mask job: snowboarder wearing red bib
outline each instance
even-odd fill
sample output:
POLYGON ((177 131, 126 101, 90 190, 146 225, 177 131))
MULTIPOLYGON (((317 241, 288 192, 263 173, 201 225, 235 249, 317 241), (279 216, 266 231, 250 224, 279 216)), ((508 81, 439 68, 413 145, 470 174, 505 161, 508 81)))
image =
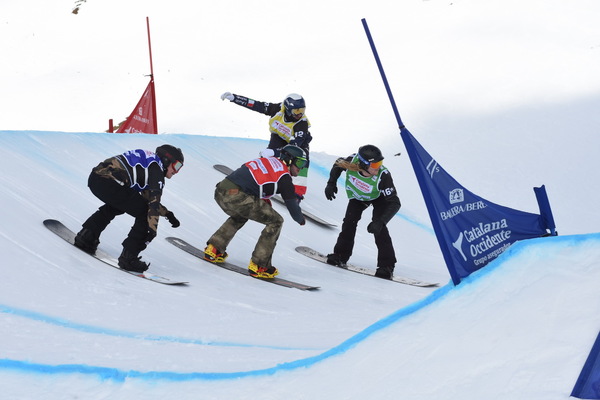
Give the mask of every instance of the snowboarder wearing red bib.
POLYGON ((336 183, 342 172, 346 172, 345 190, 349 199, 341 230, 332 253, 327 255, 327 263, 338 266, 346 265, 352 254, 357 226, 364 210, 373 204, 373 211, 372 220, 367 227, 367 231, 374 235, 375 241, 378 251, 376 276, 385 279, 392 279, 396 261, 395 253, 390 235, 386 225, 400 208, 401 204, 390 172, 382 164, 384 158, 378 147, 371 145, 366 145, 359 148, 358 152, 346 158, 339 158, 335 163, 330 172, 330 176, 325 191, 325 195, 328 200, 333 200, 337 191, 336 183))
POLYGON ((252 254, 248 269, 251 276, 262 278, 273 278, 278 274, 278 270, 271 263, 273 253, 283 225, 283 217, 265 201, 277 193, 281 194, 292 218, 301 225, 306 224, 291 180, 307 163, 306 154, 300 147, 288 145, 282 148, 278 157, 262 157, 247 162, 216 185, 214 197, 216 202, 229 217, 223 224, 208 240, 204 252, 206 260, 215 263, 224 262, 227 257, 226 249, 237 232, 251 219, 265 225, 252 254))
MULTIPOLYGON (((228 100, 236 104, 249 109, 270 116, 269 122, 270 140, 267 148, 260 152, 261 157, 278 156, 282 148, 288 144, 295 145, 304 150, 307 160, 309 160, 309 143, 313 139, 309 131, 310 123, 305 114, 306 106, 305 100, 301 95, 294 93, 287 95, 283 101, 278 103, 265 102, 251 99, 247 97, 227 92, 221 94, 221 100, 228 100)), ((299 172, 298 176, 293 179, 298 196, 301 200, 306 193, 308 165, 299 172)))

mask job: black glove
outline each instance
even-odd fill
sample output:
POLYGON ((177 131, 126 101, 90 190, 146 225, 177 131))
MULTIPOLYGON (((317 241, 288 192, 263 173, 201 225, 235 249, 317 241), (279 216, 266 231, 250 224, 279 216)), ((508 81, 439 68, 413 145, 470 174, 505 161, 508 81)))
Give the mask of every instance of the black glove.
POLYGON ((175 216, 173 212, 169 211, 170 212, 167 212, 165 216, 172 226, 174 228, 176 228, 180 226, 180 222, 175 216))
POLYGON ((328 183, 325 189, 325 195, 327 199, 331 201, 337 197, 335 195, 338 191, 336 184, 328 183))
POLYGON ((299 204, 304 198, 304 196, 296 193, 296 197, 299 204))
POLYGON ((385 224, 382 222, 378 220, 373 220, 367 227, 367 231, 372 234, 379 234, 385 224))
POLYGON ((156 231, 150 228, 148 228, 148 232, 146 238, 145 243, 148 244, 156 237, 157 233, 156 231))

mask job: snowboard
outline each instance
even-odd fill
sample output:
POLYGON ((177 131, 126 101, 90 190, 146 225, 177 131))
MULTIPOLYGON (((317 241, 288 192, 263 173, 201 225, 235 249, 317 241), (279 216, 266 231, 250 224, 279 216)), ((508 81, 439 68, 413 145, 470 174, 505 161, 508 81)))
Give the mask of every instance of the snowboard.
MULTIPOLYGON (((432 287, 439 286, 439 283, 430 283, 405 277, 394 275, 391 281, 408 285, 422 287, 432 287)), ((327 256, 311 248, 304 246, 299 246, 294 249, 299 253, 302 254, 310 258, 327 264, 327 256)), ((375 276, 375 271, 361 267, 348 264, 344 266, 330 266, 362 274, 364 275, 375 276)))
MULTIPOLYGON (((306 219, 310 220, 320 225, 325 227, 332 228, 336 227, 337 225, 324 220, 321 218, 303 209, 302 208, 302 212, 306 219)), ((212 166, 220 172, 226 175, 228 175, 234 171, 225 165, 217 164, 212 166)), ((270 198, 270 199, 275 201, 281 204, 285 204, 284 200, 282 199, 280 195, 276 195, 270 198)))
MULTIPOLYGON (((244 275, 250 276, 247 268, 243 268, 226 261, 221 263, 213 263, 205 259, 204 258, 204 250, 198 248, 190 244, 184 240, 176 237, 167 237, 166 239, 169 243, 202 260, 215 266, 229 270, 244 275)), ((270 279, 262 278, 256 278, 252 278, 278 285, 303 290, 315 290, 320 288, 317 286, 312 286, 290 281, 276 277, 270 279)))
MULTIPOLYGON (((118 260, 101 250, 99 248, 94 255, 89 255, 108 265, 126 273, 154 282, 169 285, 183 285, 189 282, 176 281, 146 272, 142 273, 133 272, 121 269, 118 265, 118 260)), ((79 250, 81 250, 74 246, 74 239, 76 234, 59 221, 52 219, 48 219, 43 221, 44 226, 79 250)))

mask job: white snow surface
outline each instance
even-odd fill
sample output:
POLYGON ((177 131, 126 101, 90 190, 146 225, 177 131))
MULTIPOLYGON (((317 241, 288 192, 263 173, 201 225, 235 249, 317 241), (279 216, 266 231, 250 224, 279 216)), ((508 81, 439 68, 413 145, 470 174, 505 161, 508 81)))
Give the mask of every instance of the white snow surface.
MULTIPOLYGON (((440 283, 438 288, 417 288, 340 270, 309 259, 293 251, 301 244, 330 252, 340 229, 327 229, 308 222, 304 227, 295 223, 281 205, 273 204, 286 220, 272 261, 284 278, 321 287, 311 292, 281 287, 215 267, 186 254, 163 239, 175 235, 201 247, 226 217, 213 200, 213 188, 224 176, 211 166, 219 162, 235 168, 258 154, 266 145, 266 140, 179 134, 135 135, 25 131, 0 131, 4 172, 0 177, 0 194, 3 206, 0 246, 3 255, 0 294, 0 381, 3 399, 323 399, 564 399, 568 398, 599 330, 600 234, 588 228, 598 225, 596 205, 586 184, 599 181, 594 163, 585 157, 558 164, 526 140, 510 142, 511 152, 495 159, 502 160, 506 184, 494 184, 492 162, 474 166, 466 155, 496 144, 490 137, 484 146, 454 147, 451 154, 463 161, 459 174, 442 161, 450 156, 427 149, 460 182, 479 195, 506 206, 537 212, 533 187, 546 183, 560 236, 520 242, 458 286, 452 285, 406 156, 395 157, 385 148, 386 164, 393 174, 404 206, 389 225, 398 257, 397 274, 440 283), (190 282, 187 286, 167 286, 143 280, 109 267, 62 241, 42 225, 42 220, 55 217, 74 230, 101 204, 86 187, 90 169, 110 156, 135 148, 153 149, 166 142, 184 149, 185 167, 167 183, 162 202, 182 221, 177 230, 161 219, 158 236, 142 254, 152 273, 190 282), (536 179, 523 172, 523 164, 540 165, 536 179)), ((327 220, 340 224, 347 201, 342 193, 331 203, 322 195, 332 161, 340 155, 314 151, 309 179, 309 193, 301 206, 327 220)), ((262 226, 249 221, 227 248, 232 263, 246 266, 262 226)), ((371 213, 368 209, 360 223, 352 262, 373 269, 377 250, 366 228, 371 213)), ((126 215, 117 217, 101 236, 101 248, 117 256, 133 219, 126 215)), ((597 149, 598 141, 583 126, 569 135, 590 138, 582 150, 580 141, 560 150, 569 154, 597 149)), ((394 146, 403 149, 398 135, 394 146)))

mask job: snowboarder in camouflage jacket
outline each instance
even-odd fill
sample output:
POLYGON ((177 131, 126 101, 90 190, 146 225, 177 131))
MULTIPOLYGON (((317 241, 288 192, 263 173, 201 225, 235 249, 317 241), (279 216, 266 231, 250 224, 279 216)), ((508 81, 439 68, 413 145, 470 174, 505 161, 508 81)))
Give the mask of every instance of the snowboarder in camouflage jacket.
POLYGON ((279 192, 284 201, 292 218, 302 226, 306 223, 295 194, 292 179, 307 163, 304 151, 297 146, 287 145, 281 149, 279 157, 264 157, 248 161, 217 184, 214 196, 216 202, 229 217, 213 235, 208 239, 204 259, 214 263, 224 262, 227 257, 226 249, 233 238, 249 219, 265 225, 254 249, 248 269, 251 276, 262 278, 274 278, 278 273, 278 269, 271 264, 272 256, 284 222, 283 217, 272 208, 269 198, 279 192))

